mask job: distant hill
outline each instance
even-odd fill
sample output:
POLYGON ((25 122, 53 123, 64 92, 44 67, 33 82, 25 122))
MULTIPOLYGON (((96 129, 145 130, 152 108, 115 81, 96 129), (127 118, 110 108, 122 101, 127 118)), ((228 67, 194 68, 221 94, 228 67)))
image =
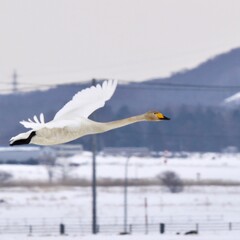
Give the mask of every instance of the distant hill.
MULTIPOLYGON (((139 88, 137 93, 133 92, 132 95, 134 102, 140 102, 144 99, 142 106, 146 106, 148 107, 152 105, 165 106, 177 106, 181 105, 200 106, 219 106, 225 99, 238 92, 240 88, 225 89, 224 86, 240 86, 240 48, 237 48, 225 53, 214 57, 201 64, 193 69, 185 70, 181 72, 178 72, 169 77, 165 78, 150 79, 146 82, 142 82, 142 86, 147 83, 153 87, 148 90, 139 88), (203 87, 206 86, 213 86, 211 87, 203 87), (218 86, 217 88, 213 87, 218 86)), ((131 106, 134 105, 130 102, 131 106)))
MULTIPOLYGON (((180 122, 185 132, 190 131, 190 126, 183 126, 186 122, 184 117, 184 113, 178 111, 188 111, 188 115, 193 111, 188 108, 194 109, 201 108, 203 116, 205 113, 202 108, 219 108, 225 99, 237 93, 239 89, 232 88, 226 90, 224 86, 240 86, 240 48, 238 48, 217 56, 201 64, 195 68, 176 73, 169 77, 165 78, 151 79, 140 83, 120 84, 111 100, 107 103, 106 107, 97 112, 97 120, 110 121, 122 117, 127 117, 131 115, 142 113, 149 110, 160 110, 174 119, 178 119, 177 114, 181 114, 180 122), (223 86, 223 89, 213 88, 204 88, 204 85, 211 86, 223 86)), ((0 145, 8 145, 8 138, 25 129, 17 122, 24 119, 30 118, 43 112, 46 120, 50 120, 54 115, 66 102, 70 100, 75 93, 91 84, 90 80, 88 84, 68 84, 62 85, 43 91, 36 91, 24 93, 0 95, 0 107, 1 111, 0 118, 1 123, 0 134, 0 145)), ((185 145, 181 142, 177 143, 172 143, 176 140, 173 138, 165 141, 161 148, 165 148, 169 145, 176 149, 180 148, 177 144, 182 144, 181 149, 185 149, 185 145)), ((167 134, 170 136, 170 134, 174 135, 178 129, 177 122, 163 125, 172 127, 167 134)), ((114 143, 110 135, 106 135, 109 143, 114 143)), ((125 136, 121 137, 121 146, 126 146, 126 142, 122 141, 125 136)), ((144 137, 140 135, 135 137, 142 141, 144 137)), ((201 130, 205 132, 203 122, 201 122, 201 130)), ((148 143, 148 139, 144 139, 144 143, 138 143, 139 145, 148 143)), ((206 116, 204 124, 208 124, 206 116)), ((135 133, 136 135, 139 129, 134 129, 135 133)), ((213 143, 212 148, 218 149, 213 143)), ((102 144, 108 144, 106 139, 102 144)), ((220 147, 224 147, 225 143, 223 142, 220 147)), ((116 146, 120 143, 115 141, 116 146)), ((151 132, 156 132, 153 128, 151 132)), ((155 148, 158 148, 157 142, 155 148)), ((195 128, 192 126, 191 131, 195 128)))

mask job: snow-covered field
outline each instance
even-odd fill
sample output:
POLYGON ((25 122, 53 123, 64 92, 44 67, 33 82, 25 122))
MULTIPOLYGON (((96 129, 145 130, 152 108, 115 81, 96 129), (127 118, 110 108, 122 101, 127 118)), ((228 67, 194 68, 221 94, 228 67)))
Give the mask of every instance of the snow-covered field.
MULTIPOLYGON (((100 236, 90 236, 91 226, 91 187, 73 187, 53 186, 51 187, 1 187, 0 200, 0 226, 30 226, 38 225, 42 226, 55 225, 53 233, 35 234, 33 229, 33 234, 27 237, 25 233, 21 233, 21 239, 44 239, 47 235, 47 239, 77 239, 81 234, 81 239, 87 240, 98 239, 119 239, 144 240, 160 238, 167 240, 184 239, 214 240, 239 239, 238 233, 240 229, 240 186, 185 186, 184 191, 176 194, 170 193, 163 186, 129 187, 128 196, 128 223, 133 225, 133 236, 116 236, 122 230, 123 216, 123 187, 98 187, 97 194, 97 200, 98 223, 100 227, 100 236), (59 237, 59 223, 63 223, 67 226, 73 224, 88 225, 89 229, 85 232, 67 232, 68 236, 59 237), (144 205, 146 199, 148 204, 147 212, 149 228, 149 235, 145 235, 144 227, 146 212, 144 205), (182 236, 186 231, 195 229, 197 223, 199 228, 199 236, 182 236), (158 223, 166 223, 166 232, 164 236, 159 234, 158 223), (111 224, 116 228, 109 233, 103 232, 101 226, 111 224), (142 224, 142 229, 134 230, 135 224, 142 224), (158 227, 149 227, 154 224, 158 227), (182 233, 176 236, 176 232, 182 233)), ((176 172, 184 180, 211 180, 240 182, 240 154, 199 154, 195 153, 185 158, 176 157, 144 158, 131 157, 129 163, 129 178, 140 179, 146 179, 155 178, 159 173, 169 170, 176 172)), ((58 159, 58 166, 54 170, 54 180, 61 179, 62 175, 69 178, 91 179, 91 154, 86 151, 81 154, 67 159, 58 159), (63 169, 60 164, 64 165, 63 169)), ((47 167, 41 166, 0 165, 0 170, 10 173, 13 177, 7 181, 35 181, 48 182, 47 167)), ((101 155, 97 157, 97 178, 124 179, 125 157, 108 157, 101 155)), ((19 234, 8 235, 0 229, 0 240, 19 238, 19 234)))
MULTIPOLYGON (((2 188, 0 196, 3 201, 0 205, 0 225, 12 225, 16 227, 20 225, 33 226, 33 232, 30 237, 26 232, 5 235, 4 231, 0 231, 0 240, 23 239, 47 239, 51 240, 58 239, 73 239, 94 240, 107 239, 118 240, 122 239, 129 240, 154 240, 159 238, 166 240, 183 240, 187 239, 212 240, 225 240, 230 239, 235 240, 239 239, 240 205, 240 187, 187 187, 184 192, 177 194, 168 193, 163 187, 130 187, 128 198, 128 224, 142 224, 143 227, 137 231, 133 230, 132 236, 117 236, 123 227, 116 228, 109 233, 100 231, 99 236, 91 236, 90 232, 91 216, 91 189, 88 187, 74 187, 26 188, 17 188, 2 188), (59 223, 63 223, 67 226, 72 224, 80 226, 87 224, 89 225, 88 232, 75 231, 73 232, 67 230, 67 236, 59 236, 59 223), (150 225, 160 223, 161 221, 167 225, 173 227, 171 231, 166 230, 166 234, 160 235, 157 227, 151 228, 150 225), (145 235, 145 230, 144 225, 145 219, 145 215, 144 202, 146 197, 148 204, 148 208, 147 212, 149 227, 149 235, 145 235), (183 236, 184 232, 195 229, 196 222, 199 224, 199 235, 183 236), (34 229, 35 224, 43 227, 51 226, 50 233, 48 227, 46 232, 36 233, 34 229), (233 232, 228 230, 230 222, 236 224, 236 228, 233 232), (175 235, 179 231, 182 235, 175 235)), ((110 224, 114 226, 120 226, 123 221, 123 189, 119 187, 98 187, 98 224, 103 225, 110 224)))
POLYGON ((188 236, 183 236, 179 235, 179 236, 166 235, 162 236, 156 235, 144 235, 116 236, 98 236, 100 235, 94 236, 81 236, 81 238, 78 237, 80 236, 50 236, 46 237, 38 236, 33 236, 27 237, 29 236, 19 238, 19 236, 7 235, 1 235, 1 240, 32 240, 30 239, 37 240, 47 239, 50 240, 74 240, 78 239, 85 240, 154 240, 158 239, 169 240, 239 240, 239 233, 232 233, 227 235, 221 234, 207 234, 192 236, 186 235, 188 236))
POLYGON ((116 236, 98 236, 100 235, 94 236, 81 236, 81 238, 78 237, 80 236, 50 236, 46 237, 38 236, 33 236, 27 237, 29 236, 19 238, 19 236, 7 235, 0 235, 1 236, 1 240, 32 240, 30 239, 37 240, 47 239, 50 240, 74 240, 78 239, 85 240, 154 240, 158 239, 169 240, 239 240, 239 233, 232 233, 227 235, 219 234, 208 234, 192 236, 186 235, 188 236, 176 236, 166 235, 162 236, 156 235, 144 235, 116 236))
MULTIPOLYGON (((152 179, 162 172, 170 170, 176 172, 182 179, 189 180, 209 180, 232 181, 240 182, 240 176, 239 172, 240 168, 240 154, 220 153, 207 153, 203 154, 197 153, 186 153, 184 158, 177 154, 173 155, 169 154, 166 156, 162 156, 158 158, 144 157, 131 157, 129 161, 128 174, 128 178, 141 179, 152 179)), ((90 152, 84 152, 69 158, 62 158, 57 161, 58 166, 53 169, 53 177, 57 180, 64 176, 70 179, 78 179, 76 178, 91 180, 92 172, 91 166, 92 162, 92 156, 90 152)), ((98 179, 123 179, 125 170, 124 166, 127 158, 118 156, 105 156, 100 153, 97 157, 97 175, 98 179)), ((13 175, 12 181, 48 181, 47 167, 43 166, 4 165, 0 165, 0 170, 5 171, 13 175)))
MULTIPOLYGON (((146 197, 148 204, 149 223, 172 222, 191 221, 196 222, 211 221, 240 221, 240 187, 186 187, 184 192, 176 194, 170 193, 161 187, 130 187, 128 193, 129 219, 129 223, 143 223, 145 219, 145 215, 144 202, 146 197)), ((91 188, 87 187, 62 187, 40 188, 21 188, 2 188, 0 194, 2 202, 0 206, 0 212, 1 220, 7 217, 8 221, 12 220, 23 219, 35 222, 37 218, 40 221, 49 221, 60 222, 63 218, 65 222, 74 218, 80 223, 85 224, 91 223, 91 188)), ((108 223, 121 224, 123 213, 123 189, 120 187, 98 187, 98 209, 99 223, 108 223)))

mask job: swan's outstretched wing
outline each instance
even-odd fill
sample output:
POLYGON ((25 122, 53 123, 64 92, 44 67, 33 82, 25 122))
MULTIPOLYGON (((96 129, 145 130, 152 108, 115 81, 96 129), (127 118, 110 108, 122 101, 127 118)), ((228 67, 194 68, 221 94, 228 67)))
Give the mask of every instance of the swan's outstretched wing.
POLYGON ((108 81, 104 81, 102 85, 98 84, 98 85, 87 88, 77 93, 64 107, 57 112, 53 120, 68 119, 79 117, 83 117, 88 118, 90 114, 94 112, 95 110, 104 106, 106 101, 110 99, 112 96, 115 90, 117 85, 117 81, 110 80, 108 81))
POLYGON ((88 118, 89 115, 97 109, 104 106, 105 102, 110 99, 113 94, 115 90, 117 85, 117 81, 109 81, 105 81, 102 85, 98 84, 97 86, 93 86, 85 89, 79 92, 61 109, 55 114, 54 120, 61 120, 59 121, 54 121, 54 123, 51 122, 45 123, 44 116, 41 112, 39 119, 34 115, 33 120, 29 119, 26 121, 19 122, 26 128, 35 129, 33 130, 38 130, 45 127, 50 128, 61 128, 66 127, 69 123, 69 119, 70 121, 79 117, 83 117, 88 118))
POLYGON ((38 119, 36 115, 33 118, 33 120, 29 119, 27 120, 29 121, 25 121, 25 120, 20 122, 25 128, 29 128, 32 129, 37 130, 41 128, 45 125, 45 122, 43 113, 41 113, 39 119, 38 119))

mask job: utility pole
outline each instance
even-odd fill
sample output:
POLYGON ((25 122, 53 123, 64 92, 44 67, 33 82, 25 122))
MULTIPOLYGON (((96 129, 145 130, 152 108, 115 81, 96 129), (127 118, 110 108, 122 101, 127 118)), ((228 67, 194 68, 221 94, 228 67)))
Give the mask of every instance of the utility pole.
POLYGON ((148 234, 148 209, 147 198, 145 198, 145 204, 144 202, 145 212, 145 234, 148 234))
MULTIPOLYGON (((98 230, 97 229, 97 199, 96 186, 97 188, 96 181, 96 144, 97 146, 96 136, 94 133, 92 136, 92 232, 93 234, 97 234, 98 230)), ((92 79, 92 85, 95 86, 96 86, 96 79, 92 79)))
POLYGON ((12 77, 12 89, 13 93, 19 92, 18 91, 18 84, 17 80, 18 76, 16 71, 14 70, 12 77))
POLYGON ((124 229, 123 233, 126 234, 128 234, 128 166, 130 158, 130 156, 128 156, 125 163, 125 173, 124 190, 124 221, 123 223, 124 229))

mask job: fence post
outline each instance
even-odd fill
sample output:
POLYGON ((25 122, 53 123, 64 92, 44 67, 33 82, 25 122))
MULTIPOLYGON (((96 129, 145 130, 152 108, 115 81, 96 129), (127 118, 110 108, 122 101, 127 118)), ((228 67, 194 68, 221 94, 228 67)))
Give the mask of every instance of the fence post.
POLYGON ((29 236, 33 235, 32 234, 32 225, 29 225, 29 236))
POLYGON ((64 235, 65 233, 65 225, 61 223, 60 226, 60 235, 64 235))
POLYGON ((229 222, 229 231, 233 230, 232 229, 232 224, 233 223, 229 222))
POLYGON ((196 232, 199 232, 199 225, 200 224, 196 223, 196 232))
POLYGON ((165 224, 164 223, 160 223, 160 232, 161 234, 165 233, 165 224))
POLYGON ((129 232, 131 235, 132 231, 132 224, 129 224, 129 232))

